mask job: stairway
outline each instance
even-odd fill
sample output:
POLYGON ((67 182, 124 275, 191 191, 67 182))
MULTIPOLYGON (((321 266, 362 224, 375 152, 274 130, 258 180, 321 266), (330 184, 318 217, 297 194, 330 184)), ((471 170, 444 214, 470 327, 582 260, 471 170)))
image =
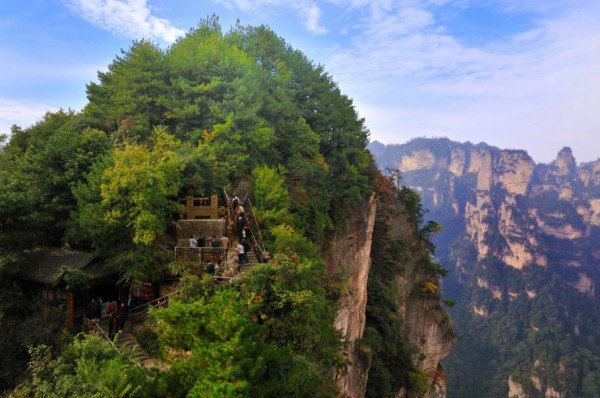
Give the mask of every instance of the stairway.
POLYGON ((245 264, 243 268, 241 269, 240 273, 244 272, 251 268, 259 263, 255 253, 253 250, 250 250, 248 254, 248 257, 249 263, 245 264))
POLYGON ((135 362, 145 367, 150 367, 154 366, 154 362, 152 358, 147 354, 139 344, 137 340, 134 335, 128 332, 123 331, 119 336, 116 342, 117 346, 120 350, 125 350, 132 353, 133 358, 135 362))

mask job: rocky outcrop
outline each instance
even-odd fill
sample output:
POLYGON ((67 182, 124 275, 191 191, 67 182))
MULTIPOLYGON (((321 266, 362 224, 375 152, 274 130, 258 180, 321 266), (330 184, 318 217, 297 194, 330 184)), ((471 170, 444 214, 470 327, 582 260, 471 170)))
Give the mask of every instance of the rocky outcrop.
POLYGON ((338 272, 346 282, 348 293, 340 298, 337 315, 335 321, 335 327, 343 333, 349 344, 343 354, 349 363, 345 371, 337 377, 338 388, 343 396, 352 397, 364 397, 368 374, 369 360, 361 356, 360 340, 362 339, 365 327, 365 312, 367 300, 367 285, 369 272, 371 264, 370 254, 377 204, 374 193, 366 202, 353 212, 353 216, 346 224, 344 234, 335 238, 330 245, 327 258, 329 272, 338 272))
MULTIPOLYGON (((370 363, 370 348, 363 343, 363 335, 365 330, 368 280, 373 256, 372 245, 374 239, 383 239, 378 242, 380 247, 388 245, 391 241, 399 239, 415 239, 417 231, 416 224, 403 214, 401 204, 388 195, 380 194, 379 196, 373 195, 353 211, 353 215, 345 226, 344 233, 338 236, 329 243, 326 253, 326 258, 329 272, 336 275, 344 281, 345 293, 339 300, 335 326, 347 339, 348 344, 343 353, 348 362, 346 369, 335 377, 341 396, 355 398, 364 397, 368 380, 370 363), (374 237, 374 230, 379 225, 385 224, 386 236, 374 237)), ((407 264, 407 269, 402 274, 396 276, 395 282, 400 293, 400 297, 397 303, 398 311, 404 319, 400 333, 406 341, 415 347, 413 362, 427 374, 429 387, 426 398, 445 398, 445 377, 440 361, 450 352, 454 337, 449 318, 437 300, 414 297, 410 294, 418 284, 431 280, 437 286, 438 280, 423 275, 412 265, 407 264)), ((399 392, 400 396, 411 397, 416 396, 409 391, 399 392)))
POLYGON ((418 363, 428 376, 429 389, 425 397, 445 396, 445 389, 444 374, 440 363, 451 351, 454 339, 449 318, 438 302, 433 300, 409 299, 402 303, 402 312, 405 322, 405 332, 409 341, 419 349, 418 363))
POLYGON ((424 395, 420 395, 406 387, 401 388, 397 398, 414 398, 418 397, 439 398, 446 396, 445 375, 441 362, 450 352, 454 341, 454 335, 449 317, 441 305, 439 296, 421 293, 423 286, 427 286, 435 293, 439 288, 440 282, 438 278, 425 270, 421 256, 430 256, 420 235, 416 223, 406 210, 403 204, 393 192, 382 192, 379 197, 372 256, 374 267, 382 268, 388 260, 398 265, 396 273, 389 276, 394 290, 398 292, 396 304, 399 313, 403 320, 399 334, 400 338, 414 348, 412 363, 426 374, 428 388, 424 395), (392 247, 397 242, 402 242, 409 249, 400 256, 392 247), (389 259, 390 253, 396 253, 400 258, 389 259))
POLYGON ((527 398, 527 396, 524 391, 523 387, 517 382, 512 379, 512 375, 510 375, 508 381, 508 386, 509 390, 508 394, 508 398, 527 398))

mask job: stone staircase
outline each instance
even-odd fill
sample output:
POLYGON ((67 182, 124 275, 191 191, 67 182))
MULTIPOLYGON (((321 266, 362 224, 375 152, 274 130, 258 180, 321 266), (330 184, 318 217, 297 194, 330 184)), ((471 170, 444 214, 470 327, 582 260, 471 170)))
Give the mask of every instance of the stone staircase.
POLYGON ((230 242, 230 247, 228 256, 223 276, 227 278, 237 279, 238 275, 246 271, 259 263, 258 259, 254 251, 250 250, 248 254, 248 258, 249 262, 238 272, 239 258, 236 250, 237 246, 237 240, 233 238, 230 242))
POLYGON ((124 331, 118 336, 116 343, 117 347, 121 350, 124 350, 132 353, 134 361, 141 365, 145 367, 154 367, 154 361, 143 349, 139 344, 137 340, 134 335, 128 332, 124 331))
POLYGON ((259 263, 255 253, 253 250, 250 250, 248 254, 248 257, 249 263, 245 264, 243 268, 240 271, 240 273, 244 272, 248 270, 259 263))

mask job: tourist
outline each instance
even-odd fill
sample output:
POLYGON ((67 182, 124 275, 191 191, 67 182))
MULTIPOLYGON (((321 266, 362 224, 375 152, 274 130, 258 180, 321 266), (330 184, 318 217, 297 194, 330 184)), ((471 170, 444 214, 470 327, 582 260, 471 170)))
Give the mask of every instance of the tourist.
POLYGON ((196 237, 192 235, 189 239, 189 243, 190 247, 195 248, 199 247, 198 246, 198 243, 196 237))
POLYGON ((88 307, 86 313, 86 317, 91 320, 92 319, 96 318, 96 308, 97 306, 96 301, 93 297, 88 305, 88 307))
POLYGON ((201 233, 197 240, 197 243, 198 247, 206 247, 206 238, 204 234, 202 233, 201 233))
POLYGON ((108 306, 109 331, 109 336, 111 336, 114 334, 116 327, 117 320, 116 313, 116 303, 114 299, 109 301, 108 306))
POLYGON ((243 231, 244 229, 245 223, 242 217, 239 217, 237 222, 236 225, 236 233, 238 237, 238 240, 241 240, 243 235, 243 231))
POLYGON ((221 238, 220 237, 221 248, 225 249, 224 250, 225 255, 225 259, 227 259, 228 247, 229 243, 229 239, 226 234, 223 234, 221 238))
POLYGON ((262 262, 265 263, 269 262, 271 259, 270 253, 266 250, 262 252, 262 262))
POLYGON ((211 240, 210 244, 212 248, 213 255, 212 256, 213 261, 220 263, 221 261, 220 251, 219 249, 221 245, 220 241, 215 237, 217 236, 212 236, 212 240, 211 240))
POLYGON ((127 315, 127 308, 124 302, 121 302, 117 313, 118 325, 118 330, 123 330, 124 328, 127 315))
POLYGON ((244 254, 245 250, 243 245, 241 244, 243 243, 238 242, 237 249, 239 264, 239 269, 242 269, 244 265, 244 254))
POLYGON ((249 259, 248 256, 251 249, 251 245, 249 239, 244 239, 242 242, 242 244, 244 248, 244 263, 247 264, 249 263, 249 259))
POLYGON ((103 311, 107 311, 107 307, 108 303, 104 302, 103 301, 101 296, 98 296, 97 301, 97 303, 99 307, 99 317, 98 317, 101 321, 102 317, 103 311))

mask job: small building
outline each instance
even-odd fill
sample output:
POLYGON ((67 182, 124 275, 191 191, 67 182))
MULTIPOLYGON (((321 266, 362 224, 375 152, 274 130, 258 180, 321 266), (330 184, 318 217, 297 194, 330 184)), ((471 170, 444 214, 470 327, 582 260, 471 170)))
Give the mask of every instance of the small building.
POLYGON ((66 323, 67 327, 72 331, 83 320, 90 298, 102 297, 105 301, 110 298, 126 297, 116 283, 117 279, 115 272, 106 267, 95 254, 86 252, 54 248, 29 250, 22 253, 22 263, 14 278, 23 282, 28 293, 32 295, 39 295, 47 302, 64 306, 66 323))
POLYGON ((185 206, 185 213, 181 215, 183 219, 191 220, 206 219, 220 219, 222 216, 217 195, 211 195, 210 198, 204 197, 197 197, 187 196, 186 198, 180 199, 180 203, 185 206))

